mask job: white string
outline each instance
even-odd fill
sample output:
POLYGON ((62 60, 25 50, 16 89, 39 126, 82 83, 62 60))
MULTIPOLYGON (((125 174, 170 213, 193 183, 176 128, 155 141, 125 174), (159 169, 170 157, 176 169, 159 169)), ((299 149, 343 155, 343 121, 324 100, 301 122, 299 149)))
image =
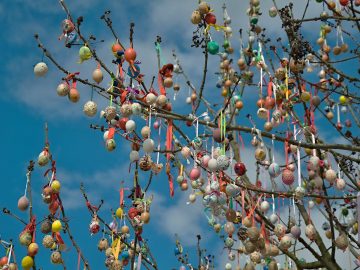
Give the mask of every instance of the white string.
POLYGON ((9 265, 10 261, 12 252, 13 246, 11 243, 10 248, 9 255, 8 256, 8 260, 7 262, 9 265))
POLYGON ((152 109, 152 105, 150 105, 149 110, 149 136, 150 138, 151 130, 151 126, 152 114, 151 116, 152 109))
POLYGON ((273 193, 272 195, 272 209, 274 215, 275 213, 275 198, 273 193))
POLYGON ((274 150, 275 152, 274 143, 274 139, 275 135, 273 133, 272 135, 272 162, 275 163, 275 159, 274 150))
POLYGON ((337 122, 340 123, 341 123, 340 114, 339 106, 337 103, 336 107, 337 105, 337 122))
MULTIPOLYGON (((312 140, 312 144, 315 145, 315 138, 314 134, 311 134, 312 140)), ((313 156, 316 156, 316 149, 313 149, 313 156)))

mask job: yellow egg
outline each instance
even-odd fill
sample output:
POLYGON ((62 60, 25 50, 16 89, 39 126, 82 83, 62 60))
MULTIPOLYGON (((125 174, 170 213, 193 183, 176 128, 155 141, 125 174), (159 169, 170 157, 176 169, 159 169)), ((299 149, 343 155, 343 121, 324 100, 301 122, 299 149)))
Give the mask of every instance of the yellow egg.
POLYGON ((339 102, 342 104, 346 104, 348 101, 347 97, 346 97, 342 95, 342 96, 339 97, 339 102))
POLYGON ((52 232, 58 232, 62 230, 62 225, 60 221, 58 220, 57 220, 53 222, 52 225, 52 232))
POLYGON ((59 181, 58 180, 54 180, 51 184, 51 187, 54 193, 58 193, 60 191, 61 185, 59 181))
POLYGON ((25 256, 22 260, 21 265, 22 263, 22 267, 26 270, 31 269, 29 268, 33 267, 34 262, 32 257, 28 256, 25 256))
POLYGON ((116 211, 116 213, 115 213, 118 218, 122 218, 123 214, 123 210, 120 206, 116 211))

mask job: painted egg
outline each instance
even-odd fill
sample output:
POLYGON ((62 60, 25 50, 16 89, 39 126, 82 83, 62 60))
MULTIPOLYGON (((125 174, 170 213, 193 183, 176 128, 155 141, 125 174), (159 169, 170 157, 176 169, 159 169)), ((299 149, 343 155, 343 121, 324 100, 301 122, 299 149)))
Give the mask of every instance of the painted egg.
POLYGON ((284 249, 286 250, 290 248, 292 244, 292 238, 290 236, 286 235, 285 235, 281 238, 280 242, 280 246, 284 249))
POLYGON ((185 146, 183 148, 182 146, 181 152, 182 156, 186 159, 188 159, 190 157, 191 153, 191 151, 189 147, 185 146))
POLYGON ((115 118, 116 116, 116 108, 113 106, 107 106, 105 109, 105 116, 108 121, 109 121, 115 118))
POLYGON ((199 24, 201 21, 202 20, 200 12, 197 10, 193 11, 193 12, 191 16, 191 22, 194 24, 199 24))
POLYGON ((116 146, 116 143, 114 139, 110 139, 106 141, 106 148, 108 151, 112 151, 115 150, 116 146))
POLYGON ((215 14, 214 14, 210 12, 206 14, 205 18, 204 18, 207 24, 211 24, 215 25, 216 23, 216 18, 215 14))
POLYGON ((278 238, 282 238, 285 234, 286 232, 286 228, 283 224, 280 223, 276 224, 276 225, 274 229, 274 233, 278 238))
POLYGON ((156 104, 160 107, 164 107, 166 105, 167 101, 167 97, 164 95, 159 95, 156 100, 156 104))
POLYGON ((60 232, 62 229, 62 225, 60 221, 61 220, 55 220, 52 224, 52 232, 60 232))
POLYGON ((46 63, 42 62, 37 63, 34 67, 34 74, 39 77, 45 76, 45 75, 48 71, 48 67, 46 63))
POLYGON ((262 201, 260 205, 260 207, 261 211, 265 213, 269 210, 270 206, 270 203, 267 201, 262 201))
POLYGON ((311 224, 308 224, 305 229, 305 234, 312 242, 315 239, 316 235, 316 231, 315 227, 311 224))
POLYGON ((31 243, 28 247, 28 255, 33 256, 35 256, 38 252, 39 248, 38 244, 34 243, 31 243))
POLYGON ((97 111, 97 104, 95 102, 91 101, 88 101, 84 104, 83 111, 87 116, 92 117, 96 115, 97 111))
POLYGON ((258 147, 255 151, 255 159, 259 161, 264 161, 266 157, 266 152, 262 147, 258 147))
POLYGON ((70 88, 68 84, 66 83, 60 83, 57 88, 57 94, 60 96, 67 96, 70 90, 70 88))
POLYGON ((213 55, 217 54, 219 51, 219 44, 215 41, 210 41, 209 43, 208 41, 207 48, 209 53, 213 55))
POLYGON ((22 268, 25 268, 23 269, 28 270, 33 267, 34 263, 33 258, 30 256, 26 256, 22 259, 21 264, 22 268))
POLYGON ((295 179, 294 175, 292 171, 288 169, 284 169, 282 173, 282 180, 285 185, 291 185, 293 184, 295 179))
POLYGON ((135 50, 133 48, 129 48, 125 50, 124 55, 125 59, 127 62, 131 62, 135 60, 137 55, 135 50))
POLYGON ((240 193, 241 192, 240 187, 236 186, 238 185, 232 184, 231 183, 226 185, 226 193, 228 196, 233 198, 238 196, 240 193))
POLYGON ((301 230, 298 226, 294 225, 296 226, 292 226, 290 230, 291 233, 294 238, 297 239, 300 237, 301 233, 301 230))
POLYGON ((335 179, 336 181, 337 175, 336 171, 332 169, 328 169, 327 171, 326 169, 325 175, 325 179, 331 183, 331 184, 334 183, 335 179))
POLYGON ((269 174, 272 178, 274 178, 280 175, 281 173, 280 166, 276 163, 271 163, 269 166, 268 170, 269 174))
POLYGON ((132 151, 131 150, 130 155, 129 159, 130 157, 130 162, 134 162, 139 160, 140 159, 139 152, 137 151, 132 151))
POLYGON ((46 166, 48 163, 50 159, 50 155, 48 151, 43 151, 39 154, 38 159, 38 165, 41 166, 46 166))
POLYGON ((241 162, 237 162, 236 164, 235 162, 234 169, 235 173, 239 176, 241 176, 245 174, 246 172, 246 168, 245 164, 241 162))
POLYGON ((335 187, 339 190, 343 190, 345 188, 346 184, 345 180, 341 178, 337 178, 335 182, 335 187))
POLYGON ((142 111, 142 106, 138 103, 134 103, 132 104, 131 105, 131 109, 133 114, 136 115, 140 115, 142 111))
POLYGON ((219 129, 213 129, 213 137, 215 141, 219 143, 223 142, 225 138, 224 134, 222 134, 221 129, 217 128, 219 129))
POLYGON ((276 6, 275 8, 274 6, 270 8, 269 11, 269 16, 272 17, 272 18, 277 16, 277 11, 276 6))
POLYGON ((141 134, 143 138, 148 138, 150 134, 150 130, 151 131, 149 126, 144 126, 141 130, 141 134))
POLYGON ((89 60, 92 56, 92 54, 90 50, 87 46, 82 46, 79 50, 79 55, 80 61, 78 62, 82 63, 84 61, 89 60))
POLYGON ((208 169, 212 172, 214 172, 218 169, 217 165, 218 166, 217 160, 215 158, 211 158, 208 162, 208 167, 207 165, 208 169))
POLYGON ((206 167, 208 166, 208 163, 211 158, 209 155, 204 155, 201 160, 203 166, 206 167))
POLYGON ((230 159, 225 155, 221 155, 216 159, 217 161, 217 168, 220 170, 227 170, 229 168, 230 164, 230 159))
POLYGON ((278 216, 274 213, 270 215, 269 219, 271 223, 275 224, 278 220, 278 216))

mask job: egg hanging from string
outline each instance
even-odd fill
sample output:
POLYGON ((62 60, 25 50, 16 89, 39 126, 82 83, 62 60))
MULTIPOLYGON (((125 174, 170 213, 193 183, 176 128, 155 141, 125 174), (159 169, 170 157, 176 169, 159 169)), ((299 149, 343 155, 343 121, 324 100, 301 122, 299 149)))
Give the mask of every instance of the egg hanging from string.
POLYGON ((97 111, 97 104, 93 101, 89 100, 91 101, 88 101, 84 104, 83 111, 87 116, 92 117, 96 115, 97 111))
POLYGON ((46 63, 42 62, 37 63, 34 67, 34 74, 39 77, 41 77, 45 76, 48 71, 48 67, 46 63))

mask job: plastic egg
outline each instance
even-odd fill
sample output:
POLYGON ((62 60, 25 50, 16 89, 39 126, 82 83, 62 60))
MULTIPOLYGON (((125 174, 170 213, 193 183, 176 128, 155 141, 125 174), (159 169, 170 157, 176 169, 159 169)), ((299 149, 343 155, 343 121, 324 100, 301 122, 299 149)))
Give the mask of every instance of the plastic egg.
POLYGON ((143 149, 145 153, 150 153, 154 151, 154 145, 155 145, 153 140, 149 138, 147 139, 143 142, 143 149))
POLYGON ((91 101, 88 101, 84 104, 83 111, 87 116, 92 117, 96 115, 97 111, 97 104, 95 102, 91 101))
POLYGON ((62 225, 60 221, 61 220, 55 220, 52 224, 52 232, 60 232, 62 229, 62 225))
POLYGON ((33 258, 30 256, 26 256, 22 259, 21 263, 22 267, 26 270, 28 270, 33 267, 34 263, 33 258))
POLYGON ((211 158, 209 155, 204 155, 201 160, 202 165, 205 167, 209 166, 208 165, 208 163, 211 158))
POLYGON ((45 75, 48 71, 48 67, 46 63, 42 62, 37 63, 34 67, 34 74, 39 77, 45 76, 45 75))
POLYGON ((132 132, 136 129, 136 125, 135 121, 131 120, 128 120, 126 123, 126 131, 130 133, 131 132, 132 132))
POLYGON ((60 83, 57 88, 57 94, 60 96, 67 96, 70 90, 70 88, 68 84, 63 82, 64 83, 60 83))
POLYGON ((23 196, 19 198, 18 203, 18 209, 22 211, 26 211, 29 205, 29 201, 27 197, 25 196, 23 196))

